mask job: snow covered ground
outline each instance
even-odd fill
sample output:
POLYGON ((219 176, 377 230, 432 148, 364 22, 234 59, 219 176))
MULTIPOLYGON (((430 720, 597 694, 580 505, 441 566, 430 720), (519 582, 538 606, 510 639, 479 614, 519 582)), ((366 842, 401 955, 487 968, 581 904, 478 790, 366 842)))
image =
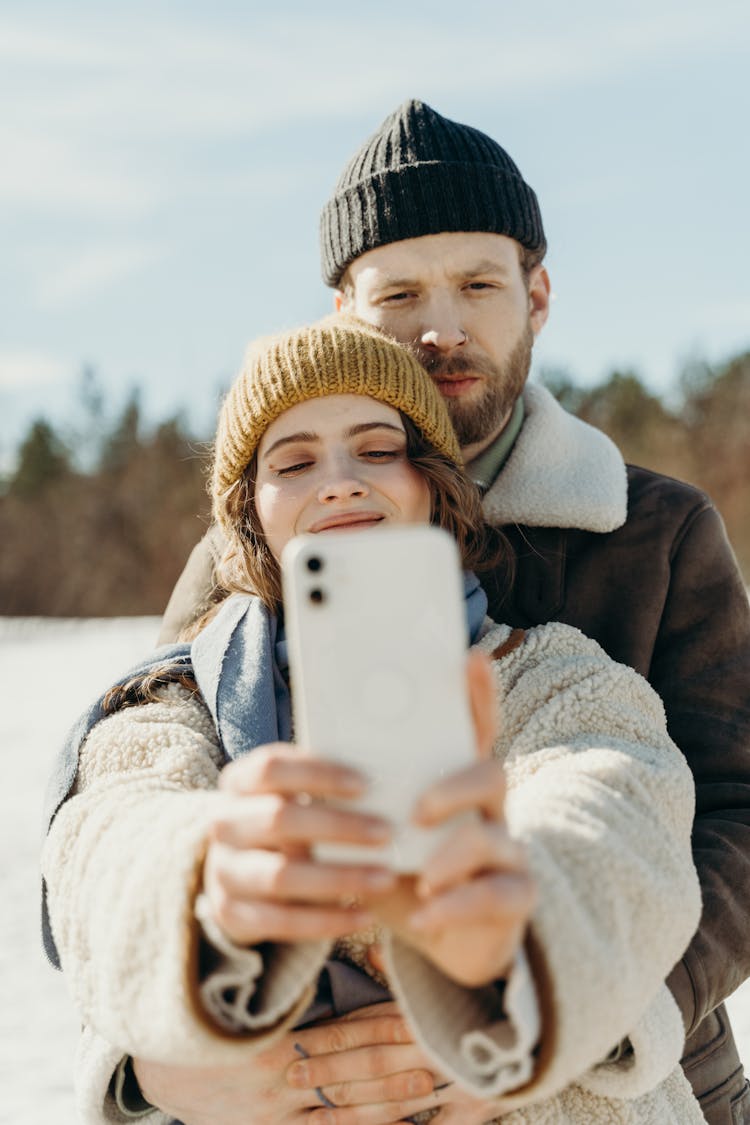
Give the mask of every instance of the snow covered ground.
MULTIPOLYGON (((76 1025, 61 976, 48 966, 39 939, 38 861, 42 800, 48 769, 68 726, 95 694, 153 646, 159 624, 156 618, 67 621, 0 618, 0 680, 3 703, 0 713, 0 749, 5 764, 0 801, 0 1035, 0 1125, 76 1125, 70 1082, 76 1025)), ((750 1068, 750 981, 728 1002, 735 1032, 745 1064, 750 1068)))

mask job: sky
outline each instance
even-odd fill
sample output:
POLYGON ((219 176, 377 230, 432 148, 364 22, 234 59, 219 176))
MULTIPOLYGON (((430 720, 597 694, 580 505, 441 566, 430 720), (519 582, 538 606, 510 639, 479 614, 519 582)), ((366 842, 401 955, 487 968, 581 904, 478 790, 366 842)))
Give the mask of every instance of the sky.
POLYGON ((554 292, 551 317, 535 347, 534 370, 563 370, 584 386, 596 383, 616 368, 634 370, 657 394, 672 394, 680 370, 695 357, 717 364, 750 347, 748 198, 750 181, 750 7, 745 0, 576 0, 510 4, 505 0, 381 0, 377 5, 136 0, 0 0, 0 468, 8 468, 31 420, 40 415, 75 430, 84 368, 93 369, 111 417, 138 384, 146 417, 158 420, 180 411, 200 437, 213 431, 218 395, 238 369, 246 343, 257 335, 309 321, 329 311, 333 297, 319 277, 318 216, 346 161, 389 113, 410 96, 490 134, 506 148, 539 198, 549 245, 547 260, 554 292))

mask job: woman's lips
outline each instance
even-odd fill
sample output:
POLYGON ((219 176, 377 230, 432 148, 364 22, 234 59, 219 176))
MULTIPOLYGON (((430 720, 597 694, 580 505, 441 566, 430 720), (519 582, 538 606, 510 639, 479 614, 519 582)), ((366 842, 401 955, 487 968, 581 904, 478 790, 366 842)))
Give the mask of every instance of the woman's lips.
POLYGON ((340 513, 315 522, 308 530, 311 533, 318 533, 324 531, 352 529, 359 527, 372 526, 382 521, 384 517, 383 513, 371 512, 354 512, 350 513, 340 513))

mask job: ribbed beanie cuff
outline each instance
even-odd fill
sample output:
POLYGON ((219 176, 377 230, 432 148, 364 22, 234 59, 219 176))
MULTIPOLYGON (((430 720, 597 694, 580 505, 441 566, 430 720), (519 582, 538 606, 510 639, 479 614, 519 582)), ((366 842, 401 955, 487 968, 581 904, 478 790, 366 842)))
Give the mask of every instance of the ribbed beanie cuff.
POLYGON ((408 350, 370 325, 337 314, 309 326, 255 341, 248 349, 242 370, 231 386, 220 411, 215 444, 212 483, 214 517, 227 529, 224 499, 244 473, 269 425, 289 408, 306 400, 338 394, 357 394, 371 397, 405 413, 434 447, 457 465, 462 465, 461 452, 441 394, 416 358, 408 350))
POLYGON ((320 230, 321 264, 324 283, 336 287, 350 262, 369 250, 388 243, 448 231, 483 231, 507 235, 542 258, 547 247, 537 198, 508 154, 490 137, 476 129, 445 118, 423 103, 411 100, 390 115, 348 163, 321 215, 320 230))

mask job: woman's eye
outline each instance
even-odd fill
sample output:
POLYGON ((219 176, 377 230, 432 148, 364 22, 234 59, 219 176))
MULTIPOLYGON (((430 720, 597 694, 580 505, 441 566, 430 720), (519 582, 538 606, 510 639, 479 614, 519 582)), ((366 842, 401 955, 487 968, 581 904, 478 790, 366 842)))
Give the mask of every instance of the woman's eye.
POLYGON ((362 454, 365 458, 377 461, 380 460, 394 459, 400 455, 402 451, 394 449, 376 449, 366 451, 362 454))
POLYGON ((282 467, 276 470, 276 475, 281 477, 290 476, 302 471, 310 466, 313 463, 310 461, 305 461, 282 467))

